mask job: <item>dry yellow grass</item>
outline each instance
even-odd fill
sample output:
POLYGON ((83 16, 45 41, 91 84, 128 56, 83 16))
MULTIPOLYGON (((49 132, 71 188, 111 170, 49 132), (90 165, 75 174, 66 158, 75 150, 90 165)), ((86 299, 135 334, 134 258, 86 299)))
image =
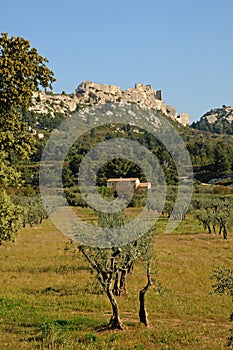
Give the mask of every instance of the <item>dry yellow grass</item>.
MULTIPOLYGON (((174 349, 219 350, 223 348, 231 326, 229 319, 232 307, 230 296, 211 295, 212 281, 210 277, 213 265, 232 267, 233 238, 229 235, 229 240, 225 241, 220 236, 205 234, 200 226, 190 217, 174 234, 163 234, 164 220, 157 222, 158 234, 155 238, 154 247, 157 276, 163 287, 161 294, 155 287, 150 289, 146 297, 147 308, 152 328, 148 330, 138 323, 138 292, 145 282, 145 266, 140 262, 136 265, 133 273, 128 276, 128 297, 119 299, 122 318, 128 329, 121 332, 98 332, 99 328, 108 322, 111 309, 108 301, 95 280, 83 258, 70 250, 65 249, 69 246, 69 240, 60 233, 56 229, 48 220, 41 226, 27 228, 19 236, 14 244, 8 243, 0 247, 0 349, 14 350, 20 349, 149 349, 170 350, 174 349)), ((84 218, 88 219, 92 214, 84 209, 80 209, 84 218)))

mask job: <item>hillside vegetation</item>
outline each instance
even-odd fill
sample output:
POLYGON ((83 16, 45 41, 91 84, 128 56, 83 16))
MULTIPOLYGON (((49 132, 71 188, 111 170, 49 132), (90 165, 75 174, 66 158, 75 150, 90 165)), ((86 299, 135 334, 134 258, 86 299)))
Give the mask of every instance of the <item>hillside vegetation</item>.
MULTIPOLYGON (((169 184, 176 184, 176 171, 174 163, 166 148, 153 136, 145 131, 129 125, 112 124, 96 128, 90 132, 82 136, 73 146, 67 155, 64 167, 64 183, 65 187, 71 187, 77 184, 76 177, 80 164, 91 148, 103 141, 120 137, 132 140, 139 142, 153 152, 158 158, 162 166, 169 184)), ((233 139, 231 135, 221 135, 215 134, 205 131, 196 130, 190 127, 185 127, 175 121, 169 120, 172 123, 183 139, 191 156, 194 172, 194 177, 197 181, 204 182, 208 182, 215 179, 231 177, 233 169, 233 139)), ((44 147, 55 125, 59 125, 64 116, 59 114, 55 117, 41 115, 34 118, 30 112, 25 118, 29 125, 33 125, 33 120, 38 120, 41 126, 47 119, 45 130, 41 128, 37 129, 38 133, 43 132, 44 138, 40 140, 37 140, 35 149, 29 163, 20 164, 20 170, 23 170, 25 182, 33 187, 38 186, 38 170, 40 158, 44 147)), ((97 180, 97 184, 100 186, 106 185, 107 178, 112 177, 138 177, 143 181, 145 179, 141 171, 133 164, 128 161, 118 158, 118 160, 113 160, 110 164, 106 164, 99 172, 97 180)), ((58 159, 62 151, 63 144, 55 145, 58 159)), ((130 110, 130 106, 125 105, 123 109, 130 110)))

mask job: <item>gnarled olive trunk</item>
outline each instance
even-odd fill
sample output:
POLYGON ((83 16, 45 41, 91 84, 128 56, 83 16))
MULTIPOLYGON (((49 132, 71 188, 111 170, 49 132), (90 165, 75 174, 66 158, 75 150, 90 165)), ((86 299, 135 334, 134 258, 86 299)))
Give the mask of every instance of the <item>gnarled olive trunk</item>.
POLYGON ((223 227, 223 238, 226 239, 227 239, 227 230, 225 224, 223 227))
POLYGON ((106 293, 108 297, 112 307, 112 316, 109 322, 108 328, 112 330, 114 329, 123 330, 126 328, 123 324, 120 318, 119 314, 119 310, 117 302, 111 289, 110 286, 107 286, 106 289, 106 293))
POLYGON ((126 280, 127 272, 128 271, 124 270, 121 272, 120 283, 120 295, 126 296, 127 294, 126 280))
POLYGON ((139 316, 140 322, 144 324, 146 327, 150 327, 150 325, 147 314, 145 306, 145 295, 152 283, 150 275, 150 263, 148 263, 147 272, 147 280, 148 280, 147 284, 139 293, 139 304, 140 302, 139 316))
POLYGON ((115 278, 114 285, 112 291, 114 296, 120 296, 119 281, 119 274, 117 271, 115 278))
POLYGON ((144 324, 144 325, 148 327, 150 324, 149 325, 148 317, 145 306, 145 294, 147 290, 146 291, 144 287, 139 293, 139 300, 140 304, 139 315, 140 322, 144 324))
POLYGON ((122 270, 120 274, 118 272, 116 275, 113 289, 112 291, 115 296, 125 296, 127 295, 126 278, 127 274, 127 270, 122 270))

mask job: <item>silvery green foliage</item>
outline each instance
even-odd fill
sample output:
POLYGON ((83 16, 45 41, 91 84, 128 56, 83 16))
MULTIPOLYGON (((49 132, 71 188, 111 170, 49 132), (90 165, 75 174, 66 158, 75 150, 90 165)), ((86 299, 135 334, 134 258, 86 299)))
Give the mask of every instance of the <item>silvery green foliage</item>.
MULTIPOLYGON (((221 294, 230 294, 233 303, 233 273, 232 269, 228 268, 216 268, 213 272, 212 276, 216 281, 216 282, 213 286, 214 293, 221 294)), ((228 337, 227 342, 227 347, 231 348, 232 350, 233 340, 233 329, 231 329, 231 336, 228 337)), ((230 316, 230 320, 233 321, 233 312, 230 316)))

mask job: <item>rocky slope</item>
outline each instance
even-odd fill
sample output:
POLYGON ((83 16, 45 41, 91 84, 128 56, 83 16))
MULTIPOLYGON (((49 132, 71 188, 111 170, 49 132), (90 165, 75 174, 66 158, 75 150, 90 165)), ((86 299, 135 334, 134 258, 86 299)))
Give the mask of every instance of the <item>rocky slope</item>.
POLYGON ((38 114, 48 114, 52 117, 57 113, 63 114, 67 116, 73 113, 77 109, 84 106, 96 104, 103 104, 107 102, 138 103, 137 104, 153 109, 161 111, 165 115, 177 121, 186 126, 189 125, 189 114, 182 114, 178 115, 174 107, 166 104, 162 99, 162 94, 161 90, 153 90, 150 85, 136 84, 134 88, 130 88, 126 90, 121 90, 120 87, 104 84, 99 84, 88 81, 83 81, 72 94, 67 94, 63 92, 62 94, 48 94, 44 92, 37 92, 34 96, 30 110, 38 114))
POLYGON ((191 127, 195 128, 200 130, 213 132, 216 133, 222 133, 233 134, 233 106, 226 106, 224 105, 220 108, 216 108, 212 109, 208 112, 203 115, 200 120, 192 124, 191 127))

